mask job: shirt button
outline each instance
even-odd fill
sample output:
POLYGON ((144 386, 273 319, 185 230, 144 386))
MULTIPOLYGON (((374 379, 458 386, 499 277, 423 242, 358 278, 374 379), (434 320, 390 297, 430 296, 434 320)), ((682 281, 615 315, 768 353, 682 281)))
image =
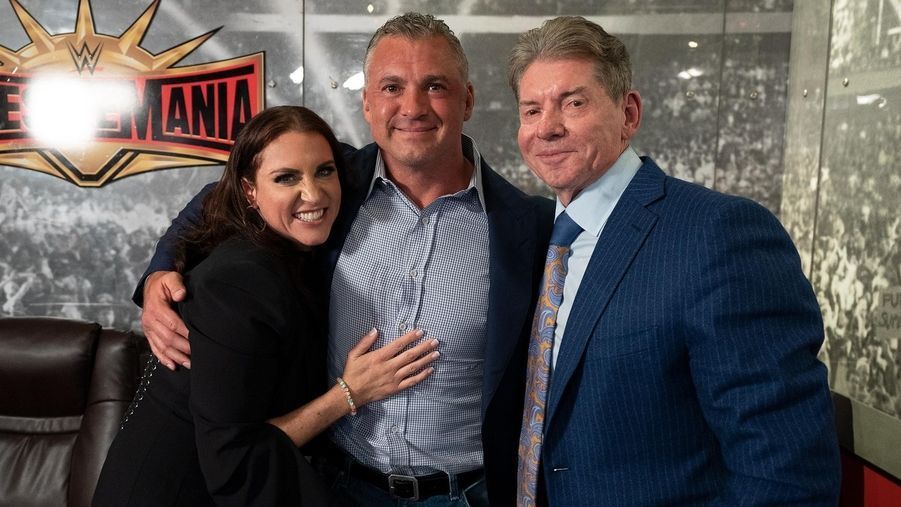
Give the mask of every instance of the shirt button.
POLYGON ((417 270, 416 269, 412 269, 410 272, 410 277, 414 279, 417 278, 418 274, 419 274, 417 270))
POLYGON ((392 433, 397 434, 400 430, 398 426, 396 425, 392 425, 390 429, 392 433))
POLYGON ((409 328, 409 324, 406 322, 401 322, 398 327, 400 333, 406 333, 409 328))
POLYGON ((424 225, 428 225, 430 221, 430 219, 427 215, 425 218, 424 216, 421 220, 424 225))

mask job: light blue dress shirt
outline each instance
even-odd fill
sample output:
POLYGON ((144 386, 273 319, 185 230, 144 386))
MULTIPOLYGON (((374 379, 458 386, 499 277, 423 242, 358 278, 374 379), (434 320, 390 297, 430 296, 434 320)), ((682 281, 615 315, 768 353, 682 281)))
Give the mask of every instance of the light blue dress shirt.
POLYGON ((435 371, 419 385, 360 408, 357 416, 347 416, 333 426, 332 438, 341 448, 364 464, 386 473, 425 475, 439 470, 454 474, 477 469, 483 466, 481 435, 481 395, 489 284, 488 218, 484 206, 480 154, 471 139, 463 137, 464 152, 475 166, 468 188, 441 197, 421 210, 388 178, 379 152, 370 190, 348 234, 333 275, 329 315, 328 372, 332 382, 343 371, 347 353, 372 326, 381 332, 375 347, 382 346, 415 327, 425 331, 424 340, 438 338, 441 357, 434 363, 435 371))
POLYGON ((608 219, 623 193, 642 164, 641 159, 631 147, 627 147, 610 169, 599 178, 583 190, 565 207, 557 199, 555 219, 564 211, 584 230, 571 245, 571 252, 568 262, 568 269, 564 284, 564 292, 562 301, 558 311, 552 358, 552 369, 555 365, 564 338, 567 321, 580 285, 592 256, 598 245, 598 239, 608 219))

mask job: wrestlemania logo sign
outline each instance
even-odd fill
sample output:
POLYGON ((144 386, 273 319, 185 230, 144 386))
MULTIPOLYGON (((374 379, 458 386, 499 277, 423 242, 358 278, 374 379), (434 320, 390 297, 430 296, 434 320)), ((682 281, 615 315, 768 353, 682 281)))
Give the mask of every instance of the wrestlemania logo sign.
POLYGON ((9 0, 31 43, 15 51, 0 45, 0 164, 44 172, 83 187, 99 187, 121 178, 157 169, 223 164, 238 132, 264 105, 263 75, 264 53, 192 66, 173 67, 217 32, 218 28, 155 55, 139 47, 157 10, 160 0, 155 0, 119 38, 97 33, 89 0, 79 0, 75 32, 52 35, 16 0, 9 0))

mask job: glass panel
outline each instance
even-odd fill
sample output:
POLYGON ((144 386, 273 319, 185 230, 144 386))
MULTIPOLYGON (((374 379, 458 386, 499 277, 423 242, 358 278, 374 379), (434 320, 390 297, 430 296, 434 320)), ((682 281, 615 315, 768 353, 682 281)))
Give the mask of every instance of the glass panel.
POLYGON ((823 151, 813 267, 814 282, 823 310, 828 342, 825 353, 830 367, 830 382, 834 390, 887 414, 901 417, 901 386, 899 382, 901 323, 901 252, 898 247, 901 236, 901 179, 897 169, 901 163, 901 152, 898 141, 901 137, 901 14, 898 2, 836 0, 834 4, 823 140, 823 151))
MULTIPOLYGON (((719 190, 750 196, 778 212, 781 199, 782 147, 790 34, 791 1, 739 2, 729 3, 713 0, 677 3, 620 1, 597 6, 584 2, 511 2, 482 0, 477 2, 430 2, 427 8, 445 19, 460 37, 470 60, 471 78, 476 90, 476 110, 465 131, 474 137, 492 166, 527 192, 551 195, 548 189, 531 175, 521 160, 515 140, 517 127, 514 101, 506 81, 506 56, 519 33, 558 13, 587 15, 624 39, 633 57, 635 84, 644 98, 645 116, 642 127, 633 143, 640 153, 650 154, 667 172, 713 187, 716 178, 719 190), (729 97, 720 102, 721 74, 729 97), (739 32, 730 34, 724 49, 723 29, 739 32), (722 169, 715 179, 715 168, 722 169)), ((361 113, 359 93, 361 62, 370 35, 387 17, 421 7, 418 2, 401 2, 389 7, 359 3, 312 2, 307 20, 308 59, 323 57, 319 65, 310 63, 305 97, 309 106, 324 113, 341 137, 358 146, 371 140, 361 113)))
POLYGON ((829 51, 829 22, 831 14, 831 0, 817 0, 797 3, 793 17, 793 29, 795 33, 804 33, 805 37, 795 37, 792 41, 788 108, 786 126, 785 173, 783 180, 783 197, 781 207, 781 218, 799 250, 804 271, 810 277, 812 262, 814 223, 816 216, 816 190, 818 186, 826 81, 826 69, 829 51))
POLYGON ((741 33, 726 35, 724 43, 724 57, 722 75, 722 88, 718 127, 718 146, 715 189, 723 192, 746 196, 762 204, 778 215, 780 209, 783 168, 782 164, 788 76, 788 57, 791 37, 789 33, 741 33))
MULTIPOLYGON (((668 174, 713 187, 717 136, 717 113, 720 91, 720 77, 723 39, 721 33, 691 33, 691 25, 682 25, 687 33, 676 35, 650 35, 632 36, 627 39, 634 70, 634 85, 642 95, 644 109, 642 125, 633 144, 639 154, 649 154, 668 174)), ((721 14, 715 19, 711 19, 711 29, 722 30, 723 19, 721 14)))

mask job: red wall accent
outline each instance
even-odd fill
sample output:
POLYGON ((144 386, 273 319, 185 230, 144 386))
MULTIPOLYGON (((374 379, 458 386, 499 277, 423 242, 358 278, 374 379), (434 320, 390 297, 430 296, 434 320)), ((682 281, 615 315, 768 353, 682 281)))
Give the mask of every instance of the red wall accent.
POLYGON ((901 507, 901 481, 879 470, 853 454, 842 449, 841 453, 842 463, 842 487, 840 501, 840 507, 901 507))

